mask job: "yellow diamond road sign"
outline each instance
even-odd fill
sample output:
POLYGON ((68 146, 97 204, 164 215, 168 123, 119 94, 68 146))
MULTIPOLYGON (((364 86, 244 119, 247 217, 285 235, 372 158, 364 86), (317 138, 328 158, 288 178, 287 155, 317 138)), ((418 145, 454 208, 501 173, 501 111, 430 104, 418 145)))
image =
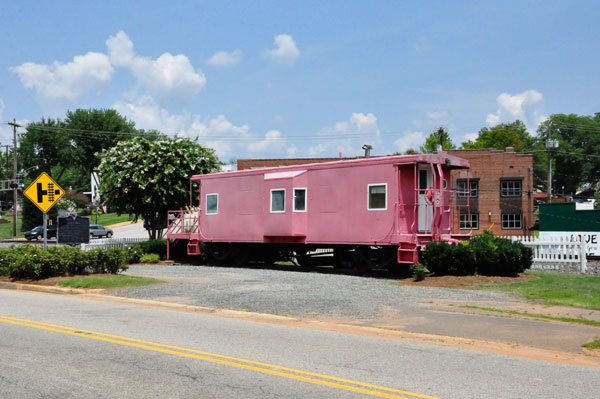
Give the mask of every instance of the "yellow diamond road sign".
POLYGON ((44 213, 48 212, 64 194, 64 191, 47 173, 43 172, 34 180, 34 182, 25 189, 23 193, 29 199, 44 213))

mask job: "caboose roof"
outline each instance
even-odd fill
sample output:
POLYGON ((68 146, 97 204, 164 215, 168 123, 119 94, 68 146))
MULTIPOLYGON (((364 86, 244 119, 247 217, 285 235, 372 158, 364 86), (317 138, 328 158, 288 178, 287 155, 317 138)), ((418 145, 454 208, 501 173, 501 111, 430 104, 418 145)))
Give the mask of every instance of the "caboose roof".
POLYGON ((294 175, 309 170, 355 167, 383 164, 400 165, 406 165, 420 163, 446 164, 452 169, 464 169, 469 168, 469 161, 464 159, 451 155, 444 151, 431 154, 424 154, 418 153, 407 155, 390 156, 363 158, 327 162, 296 165, 243 170, 237 171, 219 172, 208 174, 192 176, 191 181, 197 181, 203 179, 234 177, 244 175, 279 174, 287 174, 294 175))

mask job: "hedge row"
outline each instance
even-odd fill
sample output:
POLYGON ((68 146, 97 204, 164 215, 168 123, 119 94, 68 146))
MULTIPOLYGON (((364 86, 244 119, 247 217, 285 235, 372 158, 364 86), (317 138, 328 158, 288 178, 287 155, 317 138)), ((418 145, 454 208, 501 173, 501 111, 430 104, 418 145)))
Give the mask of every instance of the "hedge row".
POLYGON ((143 255, 148 254, 154 254, 158 255, 161 260, 166 259, 167 246, 166 245, 166 240, 162 239, 157 239, 153 240, 150 240, 136 244, 127 248, 127 256, 127 263, 139 263, 143 255))
POLYGON ((495 237, 492 232, 487 231, 480 235, 472 238, 467 242, 463 242, 455 245, 444 242, 432 242, 428 243, 423 254, 423 262, 431 272, 437 275, 473 275, 477 274, 503 276, 514 276, 531 267, 533 253, 532 249, 518 242, 513 242, 509 239, 495 237))
POLYGON ((72 247, 52 247, 45 251, 38 246, 22 245, 22 246, 0 249, 0 274, 20 279, 40 279, 70 274, 101 273, 117 273, 127 269, 127 252, 119 248, 104 249, 95 249, 88 251, 82 251, 78 248, 72 247))

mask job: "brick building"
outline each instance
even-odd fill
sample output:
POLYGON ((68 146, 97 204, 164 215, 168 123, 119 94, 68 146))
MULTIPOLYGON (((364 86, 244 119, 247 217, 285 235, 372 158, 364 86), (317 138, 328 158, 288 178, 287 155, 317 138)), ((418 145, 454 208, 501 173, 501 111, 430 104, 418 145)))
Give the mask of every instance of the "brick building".
POLYGON ((452 155, 469 160, 471 168, 467 171, 453 171, 453 187, 456 191, 455 198, 456 204, 460 205, 461 215, 455 214, 454 232, 473 230, 474 235, 488 228, 497 235, 527 235, 534 222, 533 215, 533 154, 518 154, 509 146, 505 151, 487 149, 449 150, 452 155))
MULTIPOLYGON (((469 160, 471 166, 468 171, 458 170, 452 172, 453 188, 456 192, 453 199, 454 205, 460 205, 461 212, 454 214, 453 233, 466 233, 472 230, 473 234, 478 234, 489 228, 497 235, 526 235, 533 224, 533 156, 529 154, 518 154, 509 146, 505 151, 489 149, 447 150, 452 155, 469 160)), ((241 159, 237 161, 237 170, 295 165, 311 163, 336 161, 355 158, 307 158, 303 159, 241 159)))

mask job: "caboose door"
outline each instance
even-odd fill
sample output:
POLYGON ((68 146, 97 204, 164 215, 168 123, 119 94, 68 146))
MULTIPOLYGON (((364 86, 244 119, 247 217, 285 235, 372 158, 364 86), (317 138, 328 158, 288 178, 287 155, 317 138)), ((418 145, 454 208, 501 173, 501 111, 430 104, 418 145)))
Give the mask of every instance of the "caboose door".
POLYGON ((418 232, 431 232, 431 228, 433 216, 433 206, 427 198, 429 188, 433 187, 433 174, 430 165, 419 165, 418 173, 418 232))

